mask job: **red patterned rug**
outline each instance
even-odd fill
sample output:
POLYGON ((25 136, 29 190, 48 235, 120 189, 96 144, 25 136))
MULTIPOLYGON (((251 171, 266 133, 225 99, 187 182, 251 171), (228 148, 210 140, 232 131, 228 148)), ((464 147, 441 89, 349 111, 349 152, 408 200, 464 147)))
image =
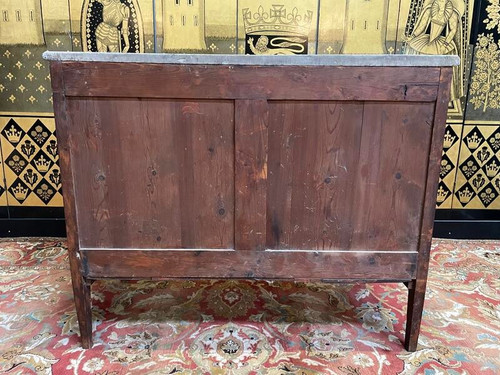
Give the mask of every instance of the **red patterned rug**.
POLYGON ((92 285, 94 324, 94 349, 81 350, 64 239, 0 240, 0 373, 13 374, 213 374, 450 374, 500 374, 500 246, 499 242, 435 240, 433 247, 427 296, 418 352, 408 353, 402 348, 407 292, 402 284, 363 284, 353 285, 225 280, 148 282, 98 281, 92 285))

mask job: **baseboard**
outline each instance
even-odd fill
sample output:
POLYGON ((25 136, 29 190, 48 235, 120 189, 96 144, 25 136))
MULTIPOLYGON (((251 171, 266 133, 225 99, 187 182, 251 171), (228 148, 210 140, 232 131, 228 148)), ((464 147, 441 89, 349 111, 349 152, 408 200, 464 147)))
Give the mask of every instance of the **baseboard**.
MULTIPOLYGON (((433 236, 439 238, 472 239, 500 239, 500 210, 489 211, 467 210, 437 210, 433 236)), ((18 237, 33 236, 66 237, 65 222, 63 218, 27 219, 4 218, 0 218, 0 237, 18 237)))
POLYGON ((14 219, 0 219, 0 237, 25 237, 29 236, 44 237, 66 237, 65 220, 61 218, 53 219, 14 219))
POLYGON ((433 236, 439 238, 470 239, 500 239, 500 210, 436 210, 433 236))

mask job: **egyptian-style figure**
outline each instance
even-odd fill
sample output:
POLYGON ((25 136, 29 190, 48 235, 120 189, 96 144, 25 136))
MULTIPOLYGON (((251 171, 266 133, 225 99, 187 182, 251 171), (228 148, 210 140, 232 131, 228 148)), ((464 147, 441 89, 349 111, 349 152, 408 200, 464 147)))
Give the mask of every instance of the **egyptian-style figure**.
MULTIPOLYGON (((462 34, 461 19, 465 10, 465 5, 463 0, 426 0, 423 7, 412 34, 407 40, 407 54, 450 55, 458 55, 462 58, 462 34)), ((463 85, 462 68, 459 66, 453 68, 453 81, 451 91, 451 100, 455 100, 463 97, 463 85)))
POLYGON ((254 47, 254 40, 253 36, 248 39, 248 44, 251 51, 256 55, 292 55, 302 53, 305 49, 304 45, 300 43, 305 41, 301 38, 295 37, 277 37, 271 40, 271 46, 278 48, 268 48, 269 38, 264 35, 259 37, 254 47))
POLYGON ((97 27, 95 32, 97 48, 98 52, 128 52, 130 46, 129 37, 129 24, 130 10, 128 6, 122 4, 120 0, 96 0, 103 5, 102 17, 103 21, 97 27), (123 36, 125 46, 122 51, 121 37, 123 36), (121 24, 121 33, 119 28, 121 24))

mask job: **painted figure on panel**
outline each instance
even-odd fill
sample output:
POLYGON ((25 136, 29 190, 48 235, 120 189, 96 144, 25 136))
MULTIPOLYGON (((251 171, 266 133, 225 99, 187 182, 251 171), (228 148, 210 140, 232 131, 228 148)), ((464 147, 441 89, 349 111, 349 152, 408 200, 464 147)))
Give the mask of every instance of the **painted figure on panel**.
POLYGON ((242 10, 246 34, 245 53, 259 55, 284 55, 307 54, 308 40, 308 36, 312 20, 313 11, 307 11, 303 16, 296 7, 290 12, 282 5, 273 5, 268 12, 264 10, 263 6, 259 6, 258 11, 253 14, 247 7, 242 10))
POLYGON ((95 33, 98 52, 120 52, 127 53, 130 47, 130 44, 128 36, 129 32, 129 27, 130 9, 118 0, 96 0, 103 5, 102 14, 103 21, 98 25, 95 33), (121 48, 122 35, 125 46, 121 48))
POLYGON ((142 22, 139 9, 136 0, 89 0, 84 2, 82 14, 82 43, 84 51, 111 52, 143 52, 142 22))
MULTIPOLYGON (((465 5, 463 0, 426 0, 423 7, 412 34, 407 38, 407 54, 424 54, 457 55, 462 56, 462 30, 461 19, 465 10, 465 5)), ((451 100, 456 100, 463 96, 463 84, 461 67, 453 67, 453 82, 451 92, 451 100)))

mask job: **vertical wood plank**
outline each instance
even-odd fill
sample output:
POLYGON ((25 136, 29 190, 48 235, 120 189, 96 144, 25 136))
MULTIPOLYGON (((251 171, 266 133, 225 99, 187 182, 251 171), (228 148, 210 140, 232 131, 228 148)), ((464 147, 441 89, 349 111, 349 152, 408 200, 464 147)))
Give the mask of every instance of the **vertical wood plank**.
POLYGON ((268 167, 267 163, 268 153, 268 104, 266 100, 235 100, 235 213, 235 250, 264 250, 266 243, 266 216, 268 167))
POLYGON ((268 187, 267 229, 266 242, 268 247, 273 249, 286 248, 290 242, 290 222, 292 191, 292 180, 293 146, 294 142, 293 131, 293 119, 295 115, 294 111, 282 111, 275 109, 283 107, 286 104, 282 102, 273 102, 270 109, 268 139, 269 144, 268 159, 268 187))
POLYGON ((431 144, 434 103, 393 103, 366 102, 364 106, 363 119, 363 134, 359 150, 359 162, 354 173, 355 179, 354 209, 351 249, 371 248, 391 250, 409 250, 416 251, 420 232, 420 226, 427 174, 427 151, 431 144))
POLYGON ((194 199, 196 188, 194 181, 194 168, 193 163, 194 159, 193 150, 193 126, 179 126, 183 121, 182 115, 177 110, 170 110, 172 117, 172 122, 178 126, 173 126, 173 137, 176 141, 174 145, 174 152, 172 156, 177 158, 178 174, 178 184, 180 212, 179 211, 181 247, 195 248, 196 240, 196 229, 192 220, 196 213, 196 209, 194 199))
MULTIPOLYGON (((200 101, 198 102, 186 102, 178 108, 184 119, 181 126, 185 128, 190 126, 195 129, 189 144, 192 144, 192 171, 194 182, 193 198, 186 197, 194 202, 194 210, 192 218, 194 219, 195 240, 196 247, 208 246, 215 248, 234 248, 234 121, 234 103, 227 101, 200 101)), ((189 164, 184 167, 189 169, 189 164)))
POLYGON ((358 162, 358 152, 361 136, 363 103, 323 102, 280 102, 273 102, 270 110, 269 149, 269 192, 268 215, 268 246, 277 249, 329 249, 336 248, 349 249, 351 234, 350 217, 354 212, 351 198, 355 190, 353 178, 346 178, 348 171, 354 170, 358 162), (341 146, 348 144, 349 148, 341 146))
POLYGON ((326 102, 320 103, 306 102, 298 104, 290 102, 295 109, 285 109, 294 113, 293 136, 297 145, 293 148, 292 181, 290 224, 289 247, 301 249, 350 249, 352 217, 357 213, 357 206, 353 201, 353 195, 356 191, 355 180, 352 176, 358 162, 359 153, 358 149, 362 135, 363 103, 326 102))
POLYGON ((405 338, 405 348, 409 351, 415 351, 417 347, 423 310, 427 280, 428 271, 436 202, 436 197, 439 180, 440 165, 442 150, 450 92, 450 85, 452 78, 452 67, 441 68, 439 88, 434 114, 433 130, 428 165, 428 169, 423 211, 418 248, 417 271, 416 280, 411 285, 408 292, 408 299, 407 320, 405 338))

